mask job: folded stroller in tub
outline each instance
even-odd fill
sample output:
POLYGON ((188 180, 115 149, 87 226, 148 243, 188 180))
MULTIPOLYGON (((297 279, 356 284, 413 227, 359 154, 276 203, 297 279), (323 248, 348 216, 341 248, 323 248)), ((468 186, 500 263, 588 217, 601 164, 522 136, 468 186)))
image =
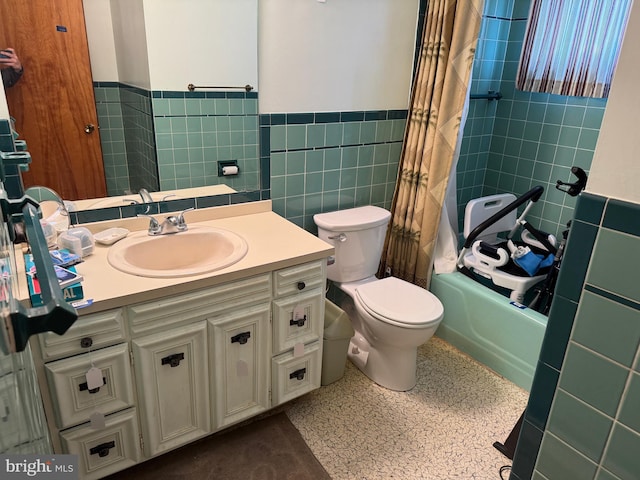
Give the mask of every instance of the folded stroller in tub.
POLYGON ((465 243, 459 254, 457 264, 458 270, 469 275, 474 273, 491 280, 496 285, 510 290, 510 299, 522 303, 526 292, 532 287, 545 279, 557 250, 555 237, 542 232, 531 225, 525 218, 531 208, 540 198, 544 190, 542 186, 536 186, 517 199, 514 194, 502 194, 479 198, 469 201, 465 209, 464 228, 465 243), (521 215, 517 218, 517 208, 527 203, 521 215), (520 231, 519 240, 515 238, 520 231))

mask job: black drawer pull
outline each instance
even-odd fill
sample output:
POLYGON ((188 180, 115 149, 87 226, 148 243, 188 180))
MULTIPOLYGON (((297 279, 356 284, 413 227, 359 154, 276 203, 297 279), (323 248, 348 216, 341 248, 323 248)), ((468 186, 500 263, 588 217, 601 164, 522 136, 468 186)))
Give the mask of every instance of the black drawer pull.
POLYGON ((92 346, 93 342, 91 337, 84 337, 80 340, 80 344, 82 348, 88 348, 92 346))
MULTIPOLYGON (((100 388, 101 387, 97 387, 92 389, 88 389, 88 384, 89 383, 86 382, 79 384, 79 391, 83 391, 88 390, 89 393, 92 394, 99 392, 100 388)), ((101 379, 103 380, 103 385, 106 385, 107 381, 105 376, 101 379)))
POLYGON ((291 379, 303 380, 306 373, 306 368, 302 368, 295 371, 290 374, 289 377, 291 379))
POLYGON ((231 343, 239 343, 242 345, 247 343, 252 333, 248 332, 243 332, 231 337, 231 343))
POLYGON ((307 319, 307 317, 305 314, 303 318, 295 319, 291 319, 290 322, 290 326, 298 325, 296 326, 301 327, 303 327, 304 326, 307 319))
POLYGON ((177 353, 168 356, 161 359, 161 365, 165 365, 169 364, 171 368, 173 368, 179 366, 181 361, 184 360, 184 353, 177 353))
POLYGON ((305 282, 303 281, 299 281, 297 284, 298 291, 299 290, 303 290, 306 286, 305 282))
POLYGON ((90 449, 90 453, 91 455, 98 454, 99 457, 106 457, 109 453, 110 448, 115 448, 115 441, 110 441, 112 442, 106 442, 102 444, 96 446, 90 449))

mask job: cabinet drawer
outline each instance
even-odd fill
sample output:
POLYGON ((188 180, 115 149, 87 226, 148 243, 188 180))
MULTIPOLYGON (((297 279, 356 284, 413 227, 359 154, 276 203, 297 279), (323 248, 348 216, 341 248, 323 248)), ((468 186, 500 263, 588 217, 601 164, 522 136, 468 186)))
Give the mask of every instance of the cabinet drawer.
POLYGON ((305 345, 303 354, 299 356, 294 356, 293 352, 287 352, 272 359, 272 405, 275 406, 288 401, 320 387, 321 377, 321 362, 322 350, 320 342, 309 345, 305 345))
POLYGON ((128 307, 128 316, 132 335, 136 336, 147 333, 156 333, 159 328, 163 328, 181 325, 208 318, 226 311, 269 300, 271 292, 271 278, 270 274, 266 274, 186 294, 171 296, 158 300, 128 307))
POLYGON ((103 312, 82 316, 72 325, 64 335, 59 335, 49 332, 38 335, 38 338, 42 352, 42 356, 45 361, 86 352, 89 348, 94 349, 118 343, 125 339, 123 309, 116 309, 103 312))
POLYGON ((58 427, 63 428, 89 421, 89 415, 95 410, 106 415, 133 405, 134 397, 127 344, 121 344, 93 352, 52 362, 45 364, 45 371, 51 394, 58 427), (104 384, 97 389, 88 390, 86 374, 93 365, 101 370, 104 384))
POLYGON ((290 349, 299 343, 310 343, 319 339, 322 335, 324 324, 324 299, 323 292, 319 287, 304 293, 286 297, 273 301, 273 353, 278 354, 290 349))
POLYGON ((139 446, 140 442, 136 416, 136 410, 132 409, 105 417, 105 427, 96 431, 87 424, 60 433, 61 444, 65 453, 78 455, 78 466, 80 477, 87 480, 101 478, 134 465, 139 461, 139 446))
POLYGON ((287 268, 274 272, 274 296, 277 298, 282 296, 294 294, 318 287, 324 288, 325 280, 325 260, 321 260, 287 268))

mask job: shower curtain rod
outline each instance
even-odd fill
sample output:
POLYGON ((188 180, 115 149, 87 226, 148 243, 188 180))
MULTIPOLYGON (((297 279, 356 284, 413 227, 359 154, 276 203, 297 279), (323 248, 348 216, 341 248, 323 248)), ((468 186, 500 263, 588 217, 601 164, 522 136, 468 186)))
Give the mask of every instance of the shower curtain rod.
POLYGON ((495 100, 499 100, 502 98, 502 94, 499 92, 492 91, 488 91, 488 93, 486 94, 472 94, 470 95, 470 99, 485 99, 489 101, 495 100))

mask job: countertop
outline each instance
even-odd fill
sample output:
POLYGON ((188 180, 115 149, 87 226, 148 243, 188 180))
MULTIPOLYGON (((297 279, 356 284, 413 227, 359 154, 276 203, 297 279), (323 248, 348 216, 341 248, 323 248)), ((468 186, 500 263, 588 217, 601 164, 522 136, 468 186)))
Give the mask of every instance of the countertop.
MULTIPOLYGON (((84 278, 82 283, 85 300, 90 299, 94 302, 88 307, 78 309, 78 314, 83 315, 196 290, 327 257, 333 254, 334 247, 271 211, 271 201, 262 201, 235 205, 195 210, 184 214, 188 225, 204 225, 227 229, 243 237, 248 243, 248 252, 240 261, 226 268, 200 275, 176 278, 151 278, 136 276, 119 271, 109 264, 107 256, 110 247, 96 243, 94 253, 86 257, 84 261, 75 267, 84 278)), ((113 227, 124 227, 133 232, 147 229, 148 219, 134 218, 81 225, 95 233, 113 227)), ((23 264, 19 275, 19 299, 29 304, 23 264)), ((160 221, 171 213, 155 215, 160 221)), ((20 255, 18 259, 18 269, 22 263, 20 255)))

